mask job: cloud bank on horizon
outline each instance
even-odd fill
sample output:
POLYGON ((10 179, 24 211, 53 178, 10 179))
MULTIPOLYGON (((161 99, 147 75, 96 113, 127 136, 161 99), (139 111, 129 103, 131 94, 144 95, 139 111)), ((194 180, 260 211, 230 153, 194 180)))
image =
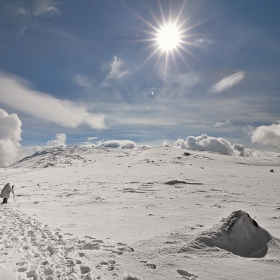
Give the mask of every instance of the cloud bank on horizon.
MULTIPOLYGON (((0 109, 0 167, 6 167, 17 161, 38 151, 45 149, 57 147, 61 146, 65 147, 67 138, 65 133, 56 134, 54 139, 47 141, 46 146, 25 147, 21 147, 20 141, 22 132, 21 127, 22 123, 16 114, 9 114, 4 110, 0 109)), ((180 138, 174 143, 174 147, 177 148, 193 150, 202 150, 214 152, 224 155, 234 156, 279 156, 279 154, 273 153, 264 153, 257 151, 252 151, 246 148, 242 145, 236 143, 232 145, 229 141, 221 137, 217 138, 203 134, 200 136, 188 136, 186 141, 180 138)), ((280 147, 280 124, 276 125, 259 127, 254 130, 252 136, 252 141, 258 141, 262 144, 272 144, 280 147), (270 137, 273 133, 274 138, 270 137)), ((85 145, 90 146, 104 148, 142 149, 149 147, 144 145, 137 145, 134 141, 128 140, 100 140, 93 143, 89 142, 85 145)), ((96 140, 96 137, 88 137, 87 140, 90 141, 96 140)))
POLYGON ((218 138, 212 137, 205 134, 200 135, 202 136, 188 136, 186 140, 186 141, 180 138, 175 142, 174 146, 178 148, 184 149, 197 150, 202 150, 214 152, 224 155, 228 155, 231 156, 235 155, 240 156, 253 156, 253 154, 251 150, 246 148, 242 145, 240 144, 236 144, 236 143, 232 145, 229 141, 225 139, 220 137, 218 138))

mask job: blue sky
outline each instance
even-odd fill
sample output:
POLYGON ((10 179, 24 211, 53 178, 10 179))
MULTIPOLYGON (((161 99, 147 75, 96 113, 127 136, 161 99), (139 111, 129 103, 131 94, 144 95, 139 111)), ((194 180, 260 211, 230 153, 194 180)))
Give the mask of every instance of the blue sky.
POLYGON ((21 121, 21 146, 43 145, 57 134, 67 134, 67 144, 75 144, 87 141, 87 137, 99 137, 95 139, 127 139, 144 144, 162 144, 163 140, 175 141, 179 138, 185 139, 189 136, 205 134, 215 137, 222 137, 233 143, 240 143, 250 148, 268 144, 271 149, 279 150, 280 142, 280 109, 279 84, 280 32, 279 1, 239 0, 210 0, 169 1, 107 0, 64 1, 40 0, 0 0, 0 108, 10 114, 16 114, 21 121), (164 52, 156 39, 164 24, 175 22, 180 34, 180 43, 172 51, 164 52), (252 143, 252 134, 260 127, 266 129, 264 139, 252 143), (275 141, 269 141, 272 132, 275 141))

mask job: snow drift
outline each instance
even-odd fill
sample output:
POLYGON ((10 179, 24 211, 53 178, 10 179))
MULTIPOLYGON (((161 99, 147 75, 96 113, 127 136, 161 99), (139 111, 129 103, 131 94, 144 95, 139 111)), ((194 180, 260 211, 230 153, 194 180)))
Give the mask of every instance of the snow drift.
POLYGON ((231 213, 228 217, 221 220, 222 221, 207 231, 202 232, 199 236, 191 241, 178 251, 181 252, 185 252, 200 249, 206 246, 211 247, 217 247, 233 253, 234 254, 244 257, 260 258, 265 256, 268 250, 268 244, 272 237, 267 231, 259 226, 256 221, 251 218, 248 213, 240 210, 231 213))

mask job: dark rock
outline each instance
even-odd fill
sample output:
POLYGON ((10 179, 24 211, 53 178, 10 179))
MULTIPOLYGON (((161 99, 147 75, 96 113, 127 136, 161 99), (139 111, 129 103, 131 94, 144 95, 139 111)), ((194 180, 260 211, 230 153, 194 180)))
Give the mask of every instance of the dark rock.
POLYGON ((145 263, 145 266, 152 269, 156 269, 156 265, 154 264, 147 263, 146 265, 145 263))
POLYGON ((169 181, 164 184, 170 185, 181 184, 188 184, 184 181, 174 180, 170 181, 169 181))

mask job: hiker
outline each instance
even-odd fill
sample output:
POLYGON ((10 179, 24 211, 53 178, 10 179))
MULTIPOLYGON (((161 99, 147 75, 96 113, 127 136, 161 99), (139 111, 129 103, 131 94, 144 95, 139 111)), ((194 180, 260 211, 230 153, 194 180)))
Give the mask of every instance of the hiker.
POLYGON ((15 186, 12 186, 11 188, 10 183, 7 183, 2 190, 1 193, 0 197, 4 198, 3 199, 3 204, 6 204, 8 201, 8 199, 10 196, 11 191, 14 195, 14 193, 13 187, 15 186))

